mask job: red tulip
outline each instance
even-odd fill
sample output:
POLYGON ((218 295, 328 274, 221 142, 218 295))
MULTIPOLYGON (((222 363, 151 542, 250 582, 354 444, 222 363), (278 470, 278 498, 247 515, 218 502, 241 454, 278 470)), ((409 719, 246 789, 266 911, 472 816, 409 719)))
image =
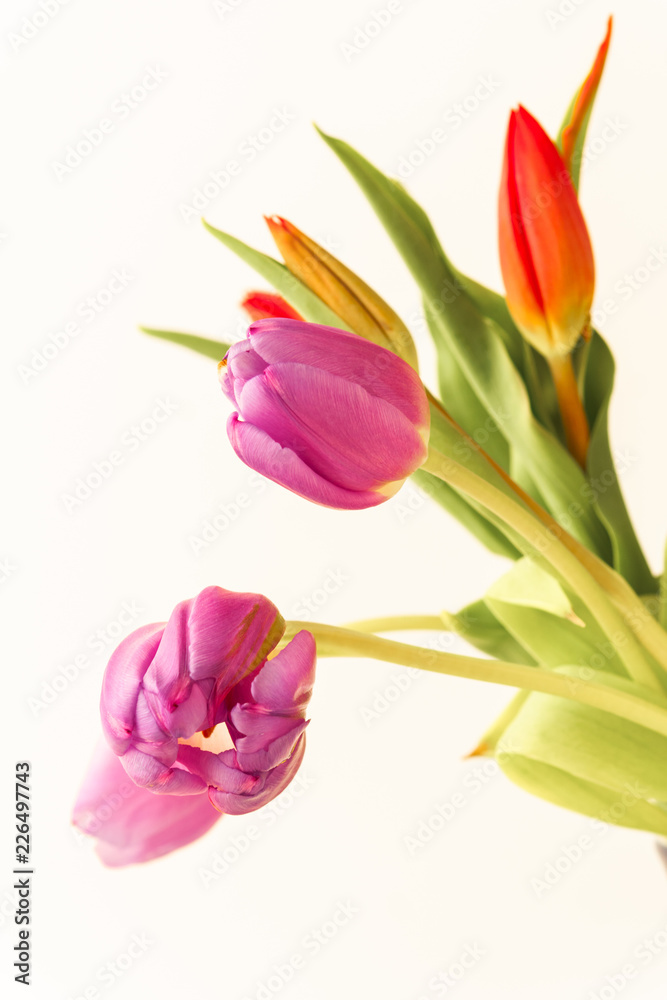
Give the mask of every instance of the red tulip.
POLYGON ((246 294, 240 305, 247 312, 253 321, 268 318, 285 318, 298 320, 302 319, 298 312, 291 307, 280 295, 267 292, 253 291, 246 294))
POLYGON ((544 355, 550 358, 568 356, 581 335, 587 333, 594 288, 594 264, 591 243, 570 175, 555 145, 537 121, 522 106, 510 115, 499 200, 499 235, 500 261, 509 309, 518 327, 529 342, 544 355))

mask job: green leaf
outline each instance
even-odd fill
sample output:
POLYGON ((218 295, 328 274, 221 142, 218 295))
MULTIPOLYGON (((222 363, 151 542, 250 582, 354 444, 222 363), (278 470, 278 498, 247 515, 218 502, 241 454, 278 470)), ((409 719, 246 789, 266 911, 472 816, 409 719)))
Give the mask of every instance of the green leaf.
POLYGON ((142 326, 138 328, 144 333, 185 347, 219 362, 223 358, 229 349, 229 344, 220 341, 182 332, 159 330, 142 326))
MULTIPOLYGON (((427 306, 427 315, 441 359, 440 371, 449 372, 451 363, 456 366, 443 389, 443 402, 457 419, 452 407, 460 405, 464 390, 466 407, 471 413, 480 406, 497 430, 489 434, 485 447, 504 468, 508 468, 507 453, 503 459, 501 452, 508 444, 519 452, 531 476, 555 518, 569 518, 568 529, 591 549, 607 561, 612 557, 608 534, 591 506, 584 501, 579 504, 577 518, 569 517, 568 509, 573 499, 582 496, 587 484, 581 469, 560 443, 535 419, 525 385, 506 348, 503 330, 493 319, 483 316, 464 290, 444 252, 426 215, 400 185, 386 177, 346 143, 324 135, 324 139, 347 167, 368 198, 422 290, 427 306)), ((474 426, 458 420, 472 436, 490 427, 481 423, 477 415, 474 426)))
POLYGON ((660 579, 660 594, 659 621, 663 628, 667 630, 667 544, 665 547, 665 555, 663 572, 660 579))
POLYGON ((457 633, 473 646, 486 654, 502 660, 530 665, 534 665, 536 661, 520 642, 511 635, 484 600, 478 600, 461 609, 454 617, 457 633))
POLYGON ((587 463, 588 481, 582 495, 586 501, 594 504, 602 521, 606 525, 612 546, 612 564, 638 594, 655 594, 657 585, 636 535, 624 501, 610 446, 608 427, 608 411, 613 388, 615 367, 612 354, 602 337, 595 331, 590 342, 584 380, 584 400, 591 428, 587 463))
MULTIPOLYGON (((427 321, 433 333, 432 317, 436 309, 449 311, 449 301, 455 301, 463 295, 459 278, 446 257, 427 216, 397 181, 388 178, 343 141, 330 137, 318 129, 319 134, 351 172, 397 246, 414 277, 423 276, 422 288, 435 286, 438 290, 437 296, 428 295, 427 321)), ((442 395, 449 412, 469 432, 485 426, 490 415, 476 396, 446 341, 437 340, 442 395)), ((500 433, 496 433, 490 446, 492 455, 500 464, 507 459, 507 449, 500 433)))
POLYGON ((591 667, 625 677, 627 672, 616 649, 576 595, 568 592, 545 570, 531 559, 522 559, 490 588, 484 599, 508 632, 529 651, 537 662, 545 667, 554 668, 564 663, 591 667))
MULTIPOLYGON (((585 139, 593 105, 591 104, 588 109, 583 120, 582 126, 576 138, 573 153, 570 172, 575 191, 578 191, 580 180, 580 175, 583 158, 585 139)), ((570 124, 578 93, 577 91, 570 104, 560 127, 556 141, 557 148, 562 154, 562 137, 564 129, 570 124)))
MULTIPOLYGON (((499 762, 504 770, 504 759, 516 755, 557 768, 584 782, 590 782, 617 793, 623 793, 628 787, 639 789, 638 795, 644 799, 667 802, 667 737, 601 710, 591 708, 578 702, 534 692, 526 700, 506 729, 500 742, 499 762)), ((591 671, 595 678, 622 691, 637 694, 639 686, 623 678, 591 671)), ((559 667, 557 673, 572 676, 572 683, 576 685, 581 673, 581 667, 559 667)), ((642 688, 640 693, 649 701, 664 705, 664 700, 642 688)))
POLYGON ((540 568, 529 558, 524 557, 517 561, 511 571, 505 574, 492 585, 487 592, 485 600, 496 600, 503 603, 538 609, 561 618, 573 618, 574 612, 568 596, 555 578, 540 568))
POLYGON ((560 420, 555 390, 546 360, 523 337, 513 321, 504 297, 453 268, 455 274, 463 290, 475 305, 480 313, 494 320, 503 337, 504 344, 513 364, 520 373, 528 392, 534 414, 547 429, 554 433, 560 433, 560 420))
POLYGON ((624 793, 576 776, 548 762, 538 761, 519 754, 505 754, 501 752, 499 756, 500 767, 512 782, 535 796, 559 806, 593 818, 603 823, 609 823, 623 827, 647 831, 662 836, 667 836, 667 810, 640 797, 636 797, 631 788, 624 793))
POLYGON ((250 266, 266 280, 308 321, 338 328, 352 332, 349 327, 306 286, 281 263, 270 257, 248 246, 241 241, 221 231, 204 221, 205 228, 229 249, 250 266))

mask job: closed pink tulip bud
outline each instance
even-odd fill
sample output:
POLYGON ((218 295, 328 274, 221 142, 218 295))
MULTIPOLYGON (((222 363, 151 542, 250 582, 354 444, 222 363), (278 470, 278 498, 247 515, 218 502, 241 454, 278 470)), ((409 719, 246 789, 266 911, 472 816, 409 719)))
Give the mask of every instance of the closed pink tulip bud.
POLYGON ((354 334, 320 325, 286 319, 267 319, 251 324, 246 339, 233 345, 219 367, 222 390, 238 410, 229 419, 227 429, 234 450, 247 465, 303 497, 334 509, 360 509, 377 505, 396 493, 407 477, 423 464, 428 452, 429 407, 423 385, 413 368, 393 353, 354 334))
POLYGON ((104 675, 101 702, 102 725, 108 744, 140 793, 96 832, 86 818, 96 814, 91 806, 97 792, 119 778, 107 755, 98 759, 84 786, 74 819, 82 829, 95 833, 105 846, 99 853, 109 864, 122 864, 159 855, 201 835, 214 823, 216 811, 238 815, 259 808, 283 791, 298 770, 305 750, 306 709, 314 680, 315 642, 310 632, 300 631, 273 659, 267 659, 284 633, 284 621, 273 604, 261 595, 233 593, 213 586, 177 606, 167 623, 144 626, 127 637, 113 653, 104 675), (160 824, 171 824, 172 829, 159 830, 160 824), (162 798, 170 800, 163 807, 157 803, 162 798))

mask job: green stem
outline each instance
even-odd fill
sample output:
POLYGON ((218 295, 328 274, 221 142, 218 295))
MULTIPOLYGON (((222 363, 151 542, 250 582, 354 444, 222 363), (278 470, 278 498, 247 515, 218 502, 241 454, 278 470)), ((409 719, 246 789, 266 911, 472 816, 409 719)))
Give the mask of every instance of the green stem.
POLYGON ((616 649, 631 678, 647 687, 662 693, 663 689, 656 677, 632 630, 604 591, 586 568, 553 530, 549 528, 524 505, 500 490, 461 464, 431 448, 423 468, 474 499, 511 528, 528 547, 528 554, 541 556, 582 600, 616 649))
POLYGON ((408 630, 423 630, 456 631, 454 618, 443 611, 442 615, 416 615, 388 616, 372 619, 359 620, 347 624, 347 629, 363 632, 378 632, 408 630))
POLYGON ((658 733, 667 736, 667 699, 657 700, 652 691, 646 691, 650 700, 605 685, 603 672, 581 667, 586 676, 600 679, 586 680, 543 669, 497 660, 486 660, 458 654, 443 652, 393 641, 369 634, 318 623, 291 621, 286 623, 286 631, 281 642, 282 646, 303 628, 313 634, 317 644, 318 656, 344 656, 370 658, 457 677, 461 677, 558 696, 604 711, 658 733))
MULTIPOLYGON (((555 519, 514 481, 452 418, 437 399, 428 393, 432 408, 436 408, 441 418, 440 425, 450 429, 454 437, 463 439, 475 461, 475 465, 471 469, 490 482, 507 495, 513 496, 523 503, 542 523, 582 563, 624 616, 627 624, 637 635, 644 646, 667 673, 667 633, 649 612, 639 597, 625 579, 610 566, 561 527, 555 519)), ((514 543, 518 542, 513 532, 507 532, 507 526, 501 523, 498 527, 505 532, 514 543)), ((498 524, 498 519, 490 519, 492 523, 498 524)))

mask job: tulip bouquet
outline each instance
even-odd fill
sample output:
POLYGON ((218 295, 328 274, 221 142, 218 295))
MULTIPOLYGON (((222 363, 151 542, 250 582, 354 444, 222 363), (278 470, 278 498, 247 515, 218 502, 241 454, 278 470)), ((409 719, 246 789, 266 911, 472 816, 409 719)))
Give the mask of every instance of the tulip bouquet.
POLYGON ((500 718, 482 736, 473 753, 495 757, 508 778, 535 795, 588 816, 667 837, 667 600, 640 547, 621 493, 608 435, 608 411, 615 371, 611 352, 591 323, 594 283, 594 252, 577 197, 586 130, 609 47, 611 20, 603 43, 554 140, 523 106, 510 115, 499 195, 499 246, 505 298, 461 273, 447 257, 424 210, 405 191, 344 142, 319 133, 357 181, 421 290, 425 319, 437 349, 439 390, 423 385, 411 332, 379 295, 322 247, 281 217, 267 219, 283 263, 206 224, 208 231, 260 274, 276 291, 251 293, 242 302, 252 321, 245 338, 231 345, 191 334, 145 330, 217 360, 222 392, 233 408, 226 427, 231 446, 244 463, 314 504, 350 511, 376 506, 394 496, 409 477, 485 546, 507 560, 507 570, 486 594, 457 614, 429 612, 363 621, 345 627, 285 621, 267 598, 210 587, 176 607, 167 623, 145 626, 128 637, 113 654, 104 677, 101 706, 105 745, 100 748, 75 808, 75 824, 97 837, 102 861, 118 866, 157 857, 202 835, 223 814, 257 810, 285 788, 302 762, 316 655, 365 657, 518 688, 500 718), (380 636, 400 630, 449 630, 460 634, 486 657, 439 652, 380 636), (115 807, 101 813, 100 804, 113 798, 115 807))

